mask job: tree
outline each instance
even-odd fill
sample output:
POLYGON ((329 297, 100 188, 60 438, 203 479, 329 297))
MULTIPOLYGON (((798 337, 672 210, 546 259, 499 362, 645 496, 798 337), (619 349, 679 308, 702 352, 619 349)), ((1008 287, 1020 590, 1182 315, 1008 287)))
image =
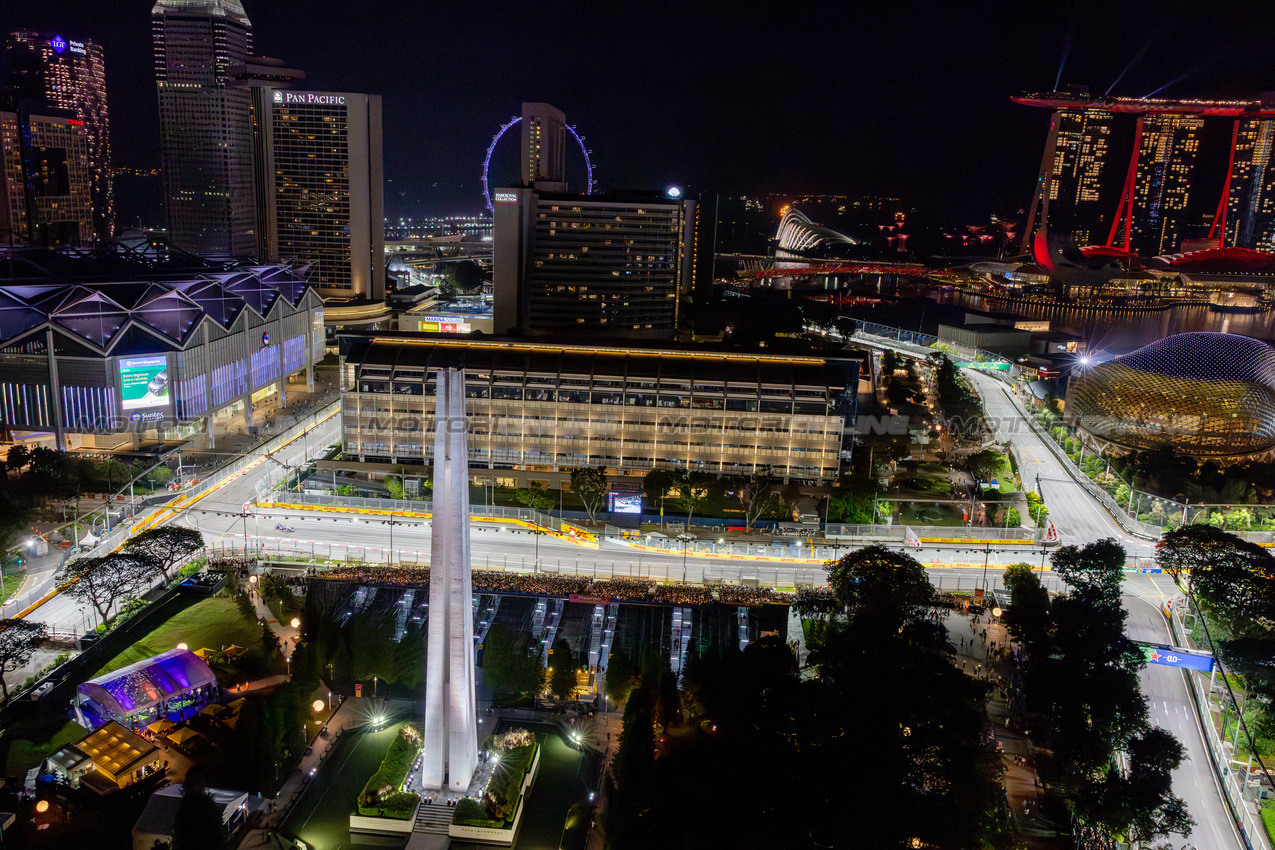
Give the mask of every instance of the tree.
POLYGON ((633 689, 637 686, 639 678, 639 670, 632 658, 621 650, 617 650, 612 653, 607 665, 605 676, 606 694, 611 705, 618 707, 626 704, 633 689))
POLYGON ((687 523, 688 527, 695 512, 707 505, 710 499, 710 487, 705 475, 686 469, 678 470, 676 479, 677 497, 680 504, 687 514, 687 523))
POLYGON ((549 493, 542 482, 531 481, 527 488, 521 488, 516 491, 515 497, 518 502, 534 510, 541 511, 547 510, 553 507, 555 501, 549 493))
POLYGON ((998 473, 1003 462, 1004 455, 992 449, 983 449, 966 456, 961 462, 961 467, 978 481, 990 481, 994 475, 998 473))
POLYGON ((393 475, 387 475, 384 481, 384 485, 391 499, 399 500, 403 499, 404 490, 401 477, 393 475))
POLYGON ((101 557, 83 557, 71 561, 55 575, 55 583, 64 595, 92 605, 104 624, 109 620, 110 611, 126 597, 134 595, 148 585, 152 576, 161 571, 152 556, 138 552, 121 552, 101 557))
POLYGON ((1185 583, 1188 575, 1191 588, 1208 612, 1232 635, 1244 634, 1250 627, 1260 624, 1264 634, 1275 621, 1275 558, 1264 548, 1210 525, 1192 525, 1165 533, 1157 547, 1157 562, 1180 585, 1185 583))
POLYGON ((1172 773, 1185 759, 1185 749, 1172 734, 1158 727, 1152 727, 1128 743, 1128 773, 1109 770, 1101 783, 1096 783, 1081 797, 1077 808, 1082 820, 1099 824, 1111 834, 1128 839, 1134 846, 1143 847, 1171 834, 1188 835, 1194 823, 1182 799, 1172 794, 1172 773))
POLYGON ((8 451, 6 458, 6 465, 8 470, 13 471, 19 471, 30 462, 30 453, 24 445, 18 444, 14 444, 8 451))
POLYGON ((130 539, 122 550, 126 553, 148 556, 157 568, 166 582, 172 579, 171 572, 180 562, 201 552, 204 546, 203 535, 195 529, 172 525, 166 525, 151 528, 130 539))
POLYGON ((581 467, 573 468, 570 473, 571 490, 581 499, 588 514, 590 522, 595 522, 597 513, 605 502, 608 490, 605 464, 597 467, 581 467))
POLYGON ((765 464, 757 467, 751 476, 742 480, 736 488, 736 496, 744 510, 746 529, 750 533, 755 522, 773 507, 778 497, 774 487, 780 482, 778 478, 773 475, 771 465, 765 464))
POLYGON ((1030 652, 1043 645, 1047 637, 1049 596, 1030 564, 1019 563, 1007 567, 1003 575, 1003 583, 1010 592, 1011 602, 1005 617, 1012 634, 1024 642, 1030 652))
POLYGON ((1006 508, 1002 506, 996 510, 994 517, 994 522, 996 527, 1005 528, 1017 528, 1021 527, 1021 516, 1019 512, 1016 508, 1006 508))
POLYGON ((1120 610, 1120 591, 1126 558, 1125 550, 1111 538, 1091 542, 1082 547, 1064 546, 1055 551, 1051 559, 1054 569, 1066 583, 1072 587, 1072 594, 1085 599, 1096 607, 1120 610))
MULTIPOLYGON (((228 842, 221 808, 206 790, 199 778, 187 775, 180 804, 174 816, 171 850, 223 850, 228 842)), ((197 768, 190 773, 199 774, 197 768)))
POLYGON ((31 658, 35 650, 47 635, 47 624, 18 619, 2 619, 0 623, 0 690, 3 694, 4 701, 8 702, 9 694, 7 684, 3 678, 4 674, 21 669, 31 658))
POLYGON ((472 260, 462 260, 448 264, 448 276, 453 282, 458 293, 467 295, 474 294, 483 286, 483 273, 480 264, 472 260))
POLYGON ((577 664, 567 640, 560 638, 553 644, 550 655, 550 691, 560 699, 572 699, 578 686, 577 675, 577 664))
POLYGON ((662 514, 664 500, 677 485, 677 475, 669 469, 655 468, 646 473, 643 479, 643 487, 648 503, 660 505, 662 514))
POLYGON ((934 602, 934 591, 923 566, 909 555, 893 551, 881 545, 872 545, 844 556, 829 568, 829 581, 837 598, 846 608, 850 618, 868 622, 885 633, 895 634, 907 623, 918 618, 934 602))
POLYGON ((490 628, 484 641, 482 664, 485 682, 494 692, 519 695, 535 693, 543 679, 538 656, 531 655, 528 651, 530 634, 524 633, 515 639, 502 624, 497 623, 490 628))

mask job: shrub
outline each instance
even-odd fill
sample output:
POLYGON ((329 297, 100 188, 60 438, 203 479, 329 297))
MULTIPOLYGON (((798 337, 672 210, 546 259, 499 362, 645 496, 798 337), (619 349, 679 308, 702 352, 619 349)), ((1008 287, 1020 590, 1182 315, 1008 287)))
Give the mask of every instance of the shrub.
POLYGON ((405 780, 419 750, 420 732, 410 724, 403 728, 390 744, 385 757, 376 773, 368 780, 358 798, 359 812, 366 814, 368 810, 387 807, 385 802, 401 795, 397 792, 405 780))
POLYGON ((381 798, 372 805, 366 806, 360 802, 358 809, 359 815, 374 817, 384 817, 398 819, 406 819, 411 817, 415 812, 419 794, 410 792, 399 792, 390 794, 381 798))
POLYGON ((524 778, 530 766, 536 750, 535 740, 530 744, 514 747, 500 753, 501 763, 499 769, 495 771, 482 800, 483 809, 489 817, 504 820, 512 819, 516 812, 524 778))
POLYGON ((471 798, 466 797, 456 803, 452 822, 458 825, 462 825, 498 829, 503 828, 506 823, 502 820, 495 820, 488 816, 480 802, 471 798))

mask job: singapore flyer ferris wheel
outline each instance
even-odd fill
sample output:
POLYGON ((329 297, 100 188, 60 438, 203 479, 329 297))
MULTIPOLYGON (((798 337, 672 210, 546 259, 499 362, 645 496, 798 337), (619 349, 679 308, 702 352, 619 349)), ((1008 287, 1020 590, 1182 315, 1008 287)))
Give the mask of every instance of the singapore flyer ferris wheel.
MULTIPOLYGON (((489 178, 489 172, 492 156, 498 143, 506 132, 522 120, 522 116, 514 116, 511 120, 503 125, 493 138, 485 154, 482 173, 482 184, 485 203, 489 212, 494 212, 493 199, 489 178)), ((586 185, 585 194, 592 194, 596 182, 593 177, 593 167, 590 155, 591 151, 586 148, 583 136, 579 135, 574 125, 566 125, 566 129, 576 141, 583 156, 586 173, 586 185)))

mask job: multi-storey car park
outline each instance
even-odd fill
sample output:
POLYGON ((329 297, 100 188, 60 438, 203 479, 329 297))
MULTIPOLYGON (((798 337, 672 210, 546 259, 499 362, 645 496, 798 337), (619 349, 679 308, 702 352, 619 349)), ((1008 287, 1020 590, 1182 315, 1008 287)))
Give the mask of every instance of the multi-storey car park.
POLYGON ((370 470, 431 462, 435 371, 448 365, 465 368, 470 468, 510 471, 496 476, 524 486, 527 480, 559 478, 573 467, 605 465, 611 475, 642 475, 652 468, 688 469, 716 475, 747 475, 765 464, 786 480, 825 484, 838 476, 843 438, 853 425, 859 361, 833 356, 795 356, 632 346, 565 344, 494 338, 462 339, 406 334, 351 332, 340 335, 345 460, 361 462, 370 470))

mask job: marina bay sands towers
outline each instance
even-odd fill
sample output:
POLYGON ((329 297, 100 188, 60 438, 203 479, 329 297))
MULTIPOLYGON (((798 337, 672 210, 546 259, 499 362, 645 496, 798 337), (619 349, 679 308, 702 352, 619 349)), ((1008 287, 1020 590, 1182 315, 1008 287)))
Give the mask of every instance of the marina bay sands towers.
POLYGON ((478 761, 477 743, 472 595, 468 503, 468 464, 466 438, 464 369, 447 368, 437 371, 434 452, 434 478, 427 652, 425 717, 421 785, 426 788, 446 788, 461 791, 467 790, 478 761))
POLYGON ((1205 100, 1093 96, 1083 87, 1072 87, 1068 91, 1024 94, 1011 101, 1052 111, 1041 167, 1023 235, 1022 248, 1030 248, 1040 263, 1045 255, 1045 235, 1066 237, 1080 246, 1092 245, 1146 255, 1186 252, 1208 247, 1237 247, 1270 251, 1275 247, 1275 96, 1269 92, 1238 100, 1205 100))

